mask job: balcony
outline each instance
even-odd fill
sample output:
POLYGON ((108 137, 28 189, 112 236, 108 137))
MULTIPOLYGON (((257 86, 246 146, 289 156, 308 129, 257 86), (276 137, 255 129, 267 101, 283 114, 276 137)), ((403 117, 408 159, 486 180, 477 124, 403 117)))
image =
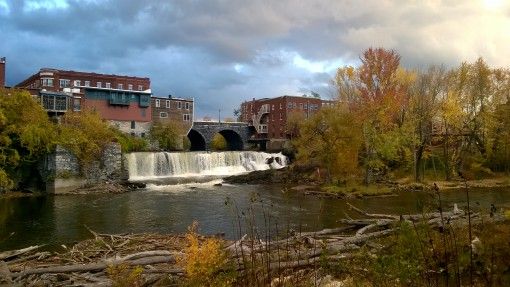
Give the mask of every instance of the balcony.
POLYGON ((260 133, 267 133, 268 131, 268 126, 265 124, 259 124, 258 127, 257 132, 260 133))
POLYGON ((130 105, 130 97, 129 95, 121 94, 111 94, 109 100, 109 104, 114 105, 130 105))

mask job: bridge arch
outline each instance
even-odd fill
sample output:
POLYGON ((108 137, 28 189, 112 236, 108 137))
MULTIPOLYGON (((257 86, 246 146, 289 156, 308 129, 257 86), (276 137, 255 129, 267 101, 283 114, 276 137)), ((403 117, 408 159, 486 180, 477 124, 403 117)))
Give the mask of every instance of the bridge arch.
POLYGON ((203 135, 199 132, 193 129, 191 129, 188 133, 187 137, 190 141, 191 146, 190 147, 190 151, 205 151, 207 148, 206 141, 203 135))
POLYGON ((225 139, 227 143, 227 150, 234 151, 238 151, 243 150, 244 146, 242 137, 235 131, 230 129, 226 129, 224 130, 220 130, 218 133, 222 135, 225 139))

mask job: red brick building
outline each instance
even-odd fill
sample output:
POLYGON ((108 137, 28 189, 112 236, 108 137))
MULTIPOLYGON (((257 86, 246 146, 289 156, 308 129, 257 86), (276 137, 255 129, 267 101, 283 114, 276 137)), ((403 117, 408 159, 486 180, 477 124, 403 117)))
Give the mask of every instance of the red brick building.
POLYGON ((5 80, 5 74, 6 68, 5 70, 6 63, 6 59, 7 58, 4 57, 0 58, 0 88, 4 88, 6 83, 5 80))
POLYGON ((286 129, 287 120, 292 113, 300 114, 303 118, 308 118, 324 106, 328 106, 333 105, 333 101, 323 100, 319 98, 299 96, 289 96, 287 95, 275 98, 266 98, 243 102, 241 105, 241 112, 240 117, 241 121, 246 122, 253 126, 256 131, 256 138, 263 139, 286 139, 290 137, 291 131, 286 129))
POLYGON ((15 86, 28 89, 33 95, 38 96, 41 102, 51 115, 58 116, 69 111, 79 111, 83 109, 91 109, 97 111, 103 119, 107 120, 124 132, 144 137, 150 128, 152 117, 150 103, 151 92, 150 87, 150 79, 146 78, 92 73, 43 68, 37 73, 15 86))
POLYGON ((154 123, 159 122, 163 123, 168 122, 174 122, 180 124, 188 131, 191 127, 193 123, 194 107, 194 99, 177 98, 173 97, 171 95, 167 97, 152 97, 151 102, 152 116, 152 120, 154 123))

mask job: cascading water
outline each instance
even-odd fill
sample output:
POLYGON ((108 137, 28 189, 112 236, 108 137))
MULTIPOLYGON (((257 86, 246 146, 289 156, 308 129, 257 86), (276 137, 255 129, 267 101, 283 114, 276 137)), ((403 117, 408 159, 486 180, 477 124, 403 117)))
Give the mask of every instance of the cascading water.
POLYGON ((281 154, 245 151, 230 151, 228 152, 178 152, 174 153, 164 152, 139 152, 127 154, 126 156, 128 164, 129 178, 132 181, 142 181, 169 178, 196 177, 213 177, 218 178, 226 176, 245 173, 250 171, 261 170, 272 168, 278 169, 287 165, 287 157, 281 154))

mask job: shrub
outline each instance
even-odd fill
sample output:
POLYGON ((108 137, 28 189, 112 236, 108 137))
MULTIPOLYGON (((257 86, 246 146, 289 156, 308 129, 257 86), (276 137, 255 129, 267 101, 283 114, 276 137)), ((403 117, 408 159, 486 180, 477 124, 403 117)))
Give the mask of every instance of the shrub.
POLYGON ((175 122, 169 122, 165 123, 154 123, 150 131, 150 138, 158 143, 161 149, 170 151, 177 150, 182 150, 182 144, 183 146, 182 137, 184 133, 184 128, 179 124, 175 122))
POLYGON ((183 266, 187 278, 186 282, 188 286, 232 286, 235 279, 234 271, 229 266, 226 253, 223 251, 221 241, 215 238, 206 238, 202 240, 197 233, 197 222, 195 222, 188 228, 188 232, 186 238, 188 245, 185 249, 185 255, 178 260, 178 264, 183 266))
POLYGON ((107 268, 107 272, 109 277, 112 281, 112 287, 136 287, 143 286, 143 282, 142 277, 143 268, 139 266, 133 268, 126 264, 121 264, 119 265, 112 265, 107 268))

